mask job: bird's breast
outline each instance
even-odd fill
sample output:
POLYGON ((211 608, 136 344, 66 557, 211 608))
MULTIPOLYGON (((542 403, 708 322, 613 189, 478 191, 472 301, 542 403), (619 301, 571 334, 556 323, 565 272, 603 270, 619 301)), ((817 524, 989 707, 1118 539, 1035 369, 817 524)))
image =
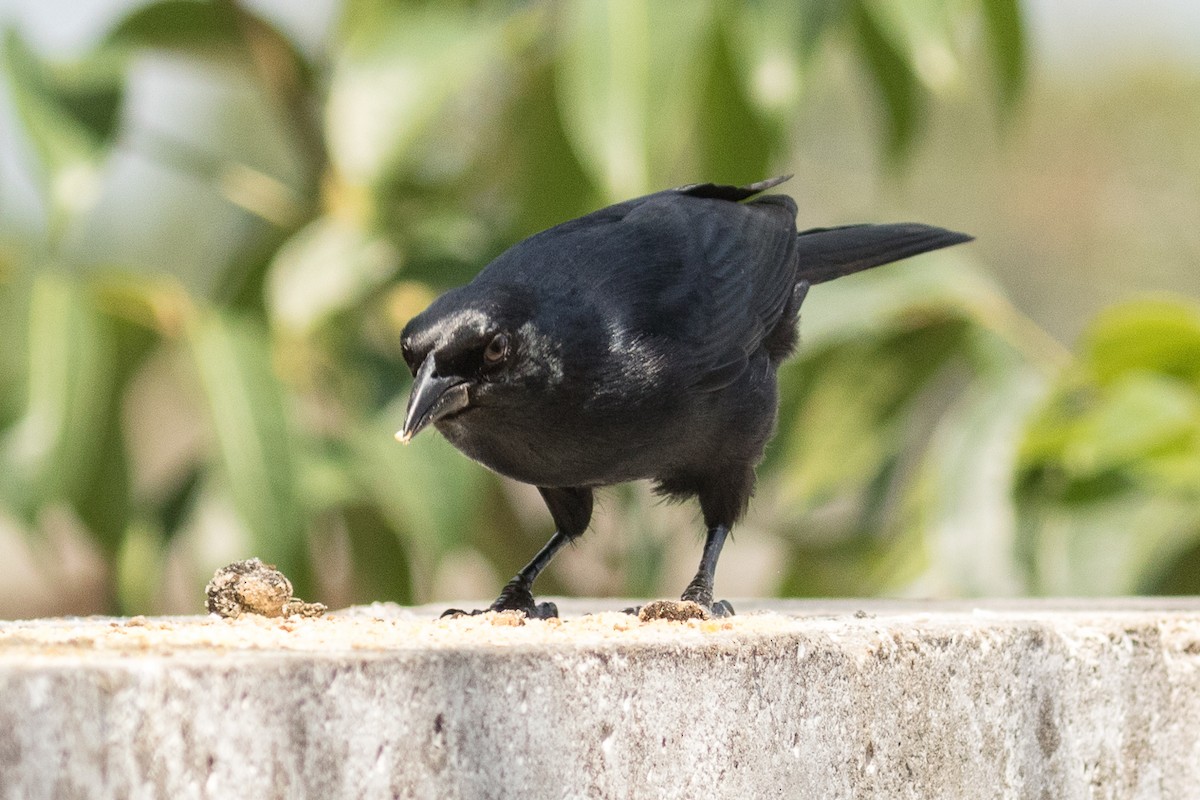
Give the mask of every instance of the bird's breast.
POLYGON ((441 421, 437 426, 447 440, 467 456, 500 474, 515 480, 539 486, 600 486, 656 476, 661 464, 671 456, 664 435, 672 425, 657 415, 651 418, 603 413, 578 406, 565 408, 542 408, 529 413, 484 413, 482 409, 441 421))

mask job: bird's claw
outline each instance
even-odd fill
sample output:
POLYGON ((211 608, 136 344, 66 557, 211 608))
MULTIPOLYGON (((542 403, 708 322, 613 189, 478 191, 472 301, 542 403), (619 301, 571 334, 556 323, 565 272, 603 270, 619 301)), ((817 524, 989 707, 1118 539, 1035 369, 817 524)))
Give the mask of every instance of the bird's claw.
POLYGON ((497 600, 491 604, 488 611, 522 611, 528 618, 541 619, 548 619, 558 617, 558 611, 555 603, 548 601, 537 603, 534 599, 528 584, 515 579, 505 586, 497 600))
POLYGON ((502 605, 497 602, 484 611, 476 611, 475 614, 489 612, 518 612, 531 619, 551 619, 559 616, 556 604, 550 601, 536 603, 531 600, 528 605, 502 605))
POLYGON ((725 618, 734 616, 735 612, 731 604, 726 600, 720 600, 712 603, 710 610, 710 614, 715 618, 725 618))
POLYGON ((727 600, 713 600, 712 593, 711 579, 703 580, 699 574, 696 579, 686 588, 681 598, 681 603, 694 603, 705 609, 711 618, 726 618, 736 615, 732 606, 727 600))
POLYGON ((513 611, 522 613, 526 617, 532 619, 551 619, 559 616, 556 604, 550 601, 536 602, 528 588, 521 584, 511 583, 505 586, 497 600, 485 609, 476 609, 468 612, 460 609, 449 609, 441 614, 442 618, 449 617, 474 616, 489 612, 504 612, 513 611))

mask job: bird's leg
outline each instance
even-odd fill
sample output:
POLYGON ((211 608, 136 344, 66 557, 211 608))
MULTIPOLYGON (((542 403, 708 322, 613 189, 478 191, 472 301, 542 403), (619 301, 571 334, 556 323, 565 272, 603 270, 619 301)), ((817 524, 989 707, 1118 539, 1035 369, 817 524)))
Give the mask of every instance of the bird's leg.
POLYGON ((681 596, 682 600, 695 602, 706 607, 712 605, 714 574, 717 561, 728 532, 727 527, 718 525, 709 529, 698 571, 681 596))
MULTIPOLYGON (((593 497, 591 489, 583 488, 539 488, 557 526, 556 532, 547 543, 517 575, 505 585, 499 596, 485 611, 521 611, 529 618, 550 619, 558 616, 556 604, 549 602, 536 603, 532 594, 532 584, 561 548, 584 532, 590 519, 593 497)), ((442 617, 481 614, 482 610, 467 612, 457 609, 450 609, 443 613, 442 617)))
POLYGON ((557 552, 570 541, 571 537, 557 530, 549 541, 517 575, 505 585, 496 601, 489 606, 488 611, 521 610, 529 617, 545 619, 559 616, 556 605, 552 602, 535 603, 532 593, 532 583, 549 563, 557 552))
POLYGON ((522 611, 529 618, 549 619, 558 616, 556 604, 549 602, 535 603, 532 593, 532 583, 548 564, 556 553, 570 541, 570 537, 557 530, 547 543, 526 566, 521 569, 504 587, 498 597, 487 609, 468 612, 458 609, 448 609, 441 616, 477 615, 486 611, 522 611))
POLYGON ((708 530, 708 536, 704 537, 704 552, 700 559, 700 569, 696 570, 696 577, 691 579, 680 600, 689 600, 708 609, 713 616, 733 616, 733 606, 726 600, 713 601, 713 581, 716 571, 716 559, 721 558, 721 548, 725 546, 725 541, 730 533, 729 525, 713 525, 708 530))
POLYGON ((713 588, 716 565, 729 532, 728 526, 721 524, 709 527, 698 571, 681 596, 681 600, 694 602, 708 610, 715 617, 733 616, 734 610, 727 600, 713 601, 713 588))
POLYGON ((711 617, 727 617, 735 615, 732 606, 727 600, 713 601, 713 588, 715 569, 722 548, 729 534, 729 526, 718 523, 709 527, 698 571, 683 593, 680 602, 668 601, 654 601, 639 608, 627 610, 643 619, 659 619, 680 620, 711 617))

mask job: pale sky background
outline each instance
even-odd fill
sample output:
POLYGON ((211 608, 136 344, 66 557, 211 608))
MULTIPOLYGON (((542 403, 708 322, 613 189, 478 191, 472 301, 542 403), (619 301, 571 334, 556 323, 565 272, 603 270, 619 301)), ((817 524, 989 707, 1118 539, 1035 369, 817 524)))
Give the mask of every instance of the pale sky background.
MULTIPOLYGON (((1167 61, 1200 69, 1200 0, 1024 0, 1037 57, 1047 69, 1068 67, 1086 70, 1115 62, 1140 61, 1167 61)), ((116 9, 144 4, 145 0, 0 0, 0 21, 20 18, 24 32, 39 48, 64 54, 83 49, 103 33, 103 26, 116 9)), ((275 20, 307 48, 316 47, 336 15, 339 0, 242 0, 243 4, 275 20)))
POLYGON ((1062 67, 1086 69, 1090 65, 1099 66, 1109 63, 1160 61, 1200 69, 1200 3, 1195 0, 1025 0, 1024 4, 1034 42, 1034 50, 1047 72, 1062 67))

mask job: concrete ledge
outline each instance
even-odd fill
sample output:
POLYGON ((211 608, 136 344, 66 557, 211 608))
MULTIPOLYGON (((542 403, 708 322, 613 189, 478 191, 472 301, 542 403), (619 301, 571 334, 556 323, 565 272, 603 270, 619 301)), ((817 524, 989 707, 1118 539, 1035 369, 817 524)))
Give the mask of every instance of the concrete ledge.
MULTIPOLYGON (((617 612, 513 627, 507 619, 430 620, 430 611, 373 606, 306 620, 189 618, 49 620, 0 623, 0 798, 461 798, 508 797, 933 798, 1194 798, 1200 796, 1200 601, 1126 601, 1096 603, 770 603, 770 612, 746 613, 730 621, 644 624, 617 612)), ((566 612, 603 605, 578 601, 561 605, 566 612)))

